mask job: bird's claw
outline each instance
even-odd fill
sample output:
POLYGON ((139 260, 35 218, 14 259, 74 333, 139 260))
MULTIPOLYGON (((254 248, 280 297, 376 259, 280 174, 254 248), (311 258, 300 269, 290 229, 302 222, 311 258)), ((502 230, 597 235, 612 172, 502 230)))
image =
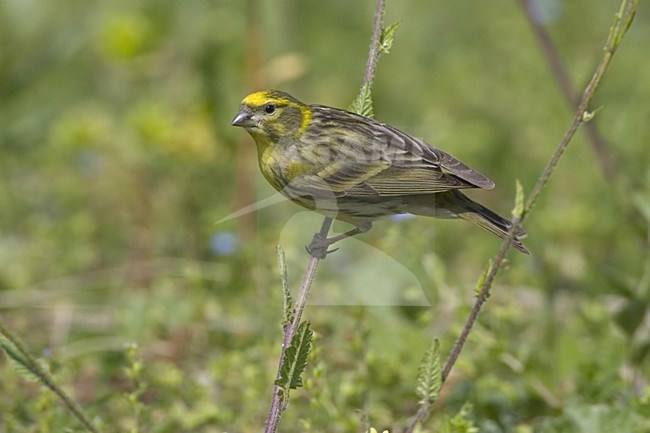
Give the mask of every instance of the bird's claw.
POLYGON ((311 244, 306 246, 305 247, 305 248, 309 255, 313 257, 321 260, 325 258, 328 252, 323 247, 317 246, 311 244))
POLYGON ((338 248, 333 249, 328 251, 328 249, 331 244, 327 238, 323 237, 320 233, 316 233, 313 238, 310 244, 305 247, 307 252, 313 257, 319 259, 324 259, 330 253, 334 252, 338 250, 338 248))

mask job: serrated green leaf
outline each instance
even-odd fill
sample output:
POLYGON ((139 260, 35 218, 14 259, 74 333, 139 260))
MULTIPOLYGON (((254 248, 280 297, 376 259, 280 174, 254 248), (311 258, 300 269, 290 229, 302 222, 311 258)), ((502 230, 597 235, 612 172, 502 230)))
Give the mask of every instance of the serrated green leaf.
POLYGON ((293 314, 291 310, 292 306, 292 298, 288 283, 288 275, 284 250, 279 244, 276 248, 278 263, 283 293, 283 302, 284 324, 289 323, 292 319, 293 314))
POLYGON ((591 121, 596 115, 600 111, 601 111, 603 107, 601 106, 590 112, 591 111, 584 111, 582 117, 582 121, 586 123, 591 121))
POLYGON ((0 346, 4 350, 16 371, 25 379, 34 382, 40 381, 39 375, 35 372, 28 362, 22 356, 13 343, 3 338, 0 341, 0 346))
POLYGON ((309 327, 309 322, 303 321, 298 327, 292 338, 290 345, 285 352, 280 373, 280 377, 274 383, 284 390, 295 389, 302 386, 302 380, 301 375, 307 364, 307 359, 311 349, 311 344, 313 333, 309 327))
MULTIPOLYGON (((357 97, 348 108, 348 111, 370 118, 374 118, 374 110, 372 100, 372 89, 374 74, 374 67, 373 67, 369 77, 366 77, 366 81, 361 88, 357 97)), ((393 43, 395 31, 401 22, 396 22, 387 27, 382 29, 380 34, 379 41, 377 41, 376 54, 374 60, 375 68, 381 54, 389 53, 393 43)))
POLYGON ((515 206, 512 212, 513 217, 520 219, 522 218, 525 209, 524 206, 524 192, 523 187, 518 179, 516 181, 516 195, 515 206))
POLYGON ((379 47, 380 53, 388 54, 393 44, 395 31, 399 26, 402 23, 398 21, 392 24, 385 28, 383 28, 380 36, 380 40, 379 47))
POLYGON ((489 259, 487 265, 477 281, 474 292, 476 297, 477 296, 478 296, 481 290, 489 272, 492 267, 493 263, 492 259, 489 259))
POLYGON ((441 427, 440 433, 477 433, 479 430, 470 418, 472 407, 470 403, 465 403, 459 412, 451 419, 447 419, 441 427))
POLYGON ((419 403, 421 407, 430 406, 434 403, 438 396, 442 383, 442 379, 439 350, 439 342, 436 338, 431 347, 425 353, 419 365, 417 377, 416 393, 420 399, 419 403))
POLYGON ((353 102, 348 108, 348 111, 370 118, 374 118, 374 112, 372 100, 372 93, 369 85, 363 85, 357 97, 353 102))

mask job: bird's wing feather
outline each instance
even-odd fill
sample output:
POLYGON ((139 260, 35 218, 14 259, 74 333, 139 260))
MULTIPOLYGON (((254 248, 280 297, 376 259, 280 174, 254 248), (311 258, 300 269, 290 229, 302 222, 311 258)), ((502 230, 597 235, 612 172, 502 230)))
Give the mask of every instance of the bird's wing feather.
POLYGON ((380 192, 374 189, 366 180, 383 171, 391 164, 382 161, 366 162, 361 163, 356 160, 342 160, 331 164, 316 174, 298 176, 289 183, 286 188, 288 192, 292 191, 293 196, 308 195, 320 199, 331 199, 343 196, 380 196, 380 192))
POLYGON ((407 167, 396 165, 390 167, 367 181, 366 183, 383 196, 396 196, 418 194, 428 194, 446 191, 451 189, 470 188, 474 186, 452 175, 445 173, 439 169, 433 168, 424 164, 412 167, 407 167))
POLYGON ((337 153, 326 166, 315 175, 303 176, 296 180, 305 188, 325 194, 340 196, 394 196, 436 193, 452 189, 471 188, 476 187, 488 189, 495 185, 490 180, 455 158, 394 128, 367 118, 327 107, 317 106, 320 115, 317 134, 321 137, 335 137, 337 153), (356 117, 356 122, 350 124, 350 116, 356 117))
POLYGON ((475 186, 456 176, 442 171, 437 165, 429 163, 411 154, 407 154, 400 158, 395 155, 388 157, 383 151, 376 154, 356 159, 345 158, 329 165, 315 175, 302 177, 299 181, 312 189, 316 188, 322 190, 321 194, 334 194, 338 196, 343 195, 350 197, 359 196, 397 196, 419 194, 428 194, 446 191, 450 189, 471 188, 475 186))
POLYGON ((340 192, 347 191, 354 187, 365 183, 377 175, 386 171, 391 165, 390 161, 380 157, 378 158, 364 158, 348 160, 347 159, 335 162, 331 164, 317 174, 318 177, 324 181, 331 187, 333 191, 340 192))
POLYGON ((476 187, 484 189, 491 189, 495 186, 494 182, 482 174, 468 166, 456 158, 430 145, 388 125, 372 121, 376 124, 376 128, 381 128, 389 138, 390 145, 400 150, 420 157, 425 161, 442 168, 452 174, 476 187))

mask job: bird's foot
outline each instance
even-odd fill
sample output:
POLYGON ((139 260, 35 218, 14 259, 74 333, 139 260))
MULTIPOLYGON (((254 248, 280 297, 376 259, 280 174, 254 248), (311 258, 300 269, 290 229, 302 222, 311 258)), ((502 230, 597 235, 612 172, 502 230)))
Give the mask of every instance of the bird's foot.
POLYGON ((338 250, 338 248, 328 250, 329 246, 337 240, 332 238, 327 238, 319 233, 316 233, 310 243, 306 248, 307 252, 313 257, 321 260, 326 258, 327 254, 334 252, 338 250))
POLYGON ((310 244, 306 248, 307 252, 313 257, 319 259, 323 259, 330 253, 337 251, 339 249, 328 250, 329 246, 341 240, 349 238, 368 231, 372 226, 372 222, 366 222, 357 224, 355 228, 344 233, 328 238, 324 235, 320 233, 315 234, 310 244))

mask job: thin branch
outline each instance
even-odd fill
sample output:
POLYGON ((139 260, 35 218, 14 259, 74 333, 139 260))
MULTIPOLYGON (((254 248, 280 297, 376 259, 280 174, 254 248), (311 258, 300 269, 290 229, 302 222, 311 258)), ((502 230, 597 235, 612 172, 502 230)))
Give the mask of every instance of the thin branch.
POLYGON ((620 10, 616 15, 605 46, 603 55, 589 83, 584 91, 577 110, 567 131, 564 136, 527 199, 526 204, 521 216, 516 216, 513 220, 512 226, 507 237, 503 242, 481 287, 461 333, 452 350, 443 369, 443 384, 452 369, 483 306, 490 294, 490 290, 496 277, 504 262, 508 250, 515 235, 528 213, 536 202, 544 187, 548 182, 556 165, 581 124, 589 120, 592 114, 587 111, 589 103, 602 79, 622 39, 632 22, 639 0, 622 0, 620 10))
POLYGON ((589 104, 607 69, 622 39, 632 22, 639 0, 623 0, 621 4, 621 8, 616 15, 605 46, 603 55, 595 72, 585 89, 575 115, 569 128, 555 152, 528 198, 523 216, 527 214, 535 203, 543 188, 547 183, 562 154, 575 134, 580 125, 589 120, 592 114, 587 111, 589 104))
MULTIPOLYGON (((534 9, 535 5, 529 0, 517 0, 526 17, 529 24, 553 75, 559 86, 566 101, 571 108, 577 107, 580 102, 579 96, 572 86, 568 73, 561 59, 557 49, 545 27, 534 17, 534 9)), ((611 153, 605 140, 599 132, 595 123, 589 123, 585 125, 585 131, 588 141, 597 157, 604 174, 607 178, 612 178, 617 175, 616 162, 611 153)))
MULTIPOLYGON (((311 254, 308 262, 293 310, 288 321, 284 327, 284 335, 278 367, 276 375, 276 379, 280 379, 281 369, 285 355, 286 350, 289 346, 297 328, 300 323, 301 317, 305 307, 310 289, 320 260, 311 254)), ((283 401, 281 388, 276 384, 273 390, 273 395, 267 420, 264 433, 275 433, 280 417, 288 402, 283 401)), ((332 223, 332 219, 326 217, 323 222, 319 234, 326 238, 332 223)))
POLYGON ((80 405, 59 386, 49 372, 43 368, 40 364, 27 349, 22 340, 9 329, 1 319, 0 321, 0 334, 16 348, 29 371, 36 376, 41 383, 53 392, 60 399, 63 404, 79 421, 89 432, 95 433, 99 433, 98 428, 92 424, 88 417, 84 413, 80 405))
POLYGON ((374 76, 379 55, 379 43, 381 32, 384 10, 384 0, 378 0, 375 12, 373 27, 369 52, 364 77, 364 81, 362 87, 369 87, 372 83, 374 76))

